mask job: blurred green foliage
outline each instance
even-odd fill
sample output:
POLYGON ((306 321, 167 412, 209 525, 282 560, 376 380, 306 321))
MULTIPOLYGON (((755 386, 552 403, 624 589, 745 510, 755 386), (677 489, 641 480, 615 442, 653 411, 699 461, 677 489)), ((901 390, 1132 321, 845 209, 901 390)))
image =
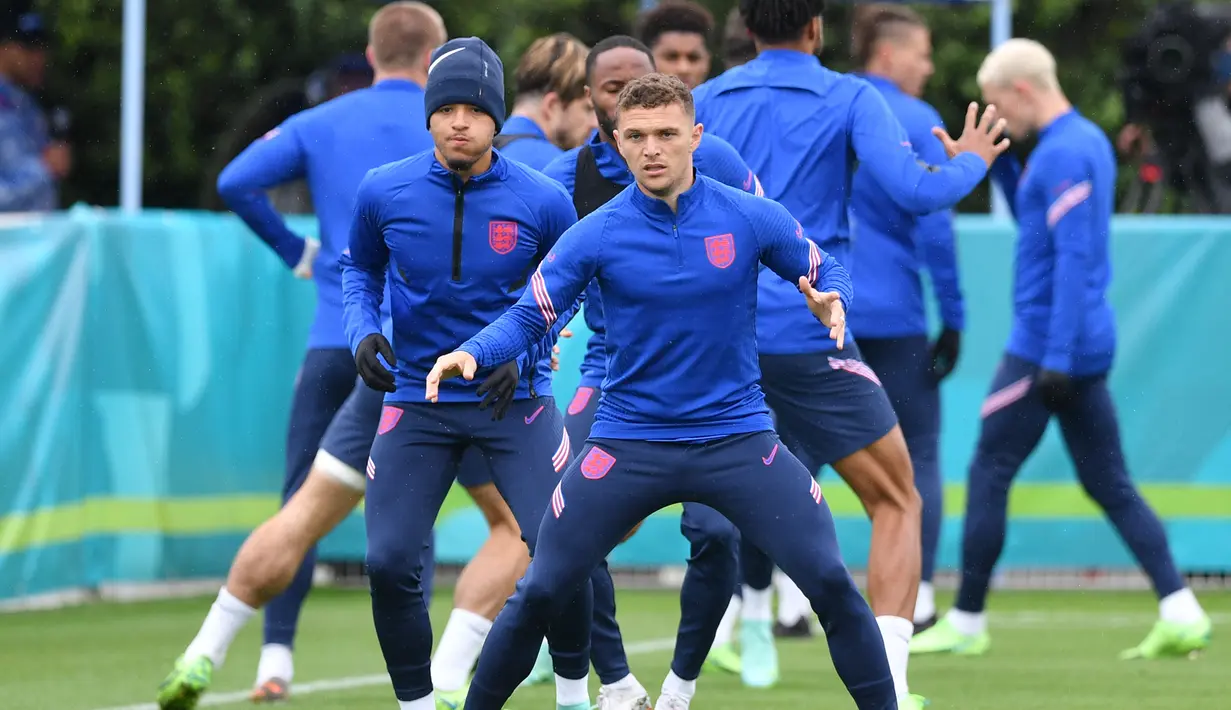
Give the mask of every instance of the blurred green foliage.
MULTIPOLYGON (((228 150, 224 137, 237 114, 251 110, 252 99, 272 86, 298 82, 340 53, 363 49, 368 17, 382 4, 374 0, 214 0, 210 2, 150 2, 148 8, 144 199, 146 206, 188 208, 209 205, 203 198, 228 150)), ((122 0, 38 0, 37 4, 52 18, 58 38, 49 75, 49 94, 72 110, 76 169, 64 189, 66 203, 81 201, 109 206, 118 203, 122 0)), ((1120 42, 1140 24, 1155 0, 1016 0, 1014 34, 1039 39, 1057 55, 1062 83, 1075 103, 1113 136, 1123 118, 1116 82, 1120 42)), ((630 0, 436 0, 452 36, 481 36, 501 54, 510 73, 521 51, 538 36, 555 31, 570 31, 590 44, 607 35, 629 31, 639 3, 630 0)), ((973 77, 989 45, 990 9, 985 5, 919 5, 933 27, 936 70, 926 95, 952 128, 959 127, 966 103, 978 96, 973 77)), ((849 26, 852 4, 832 3, 826 15, 826 49, 822 60, 836 69, 849 70, 849 26)), ((735 0, 703 0, 721 24, 735 0)), ((961 206, 966 211, 986 210, 986 191, 981 189, 961 206)))

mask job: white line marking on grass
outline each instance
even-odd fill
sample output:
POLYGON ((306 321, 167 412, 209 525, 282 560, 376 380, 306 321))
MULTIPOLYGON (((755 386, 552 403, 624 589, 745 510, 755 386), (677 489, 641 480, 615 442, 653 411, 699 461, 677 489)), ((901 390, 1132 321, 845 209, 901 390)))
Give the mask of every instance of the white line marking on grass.
MULTIPOLYGON (((389 676, 384 673, 321 680, 292 685, 292 698, 317 693, 339 691, 381 685, 390 683, 389 676)), ((207 694, 198 702, 198 707, 223 706, 247 702, 251 692, 250 688, 241 691, 207 694)), ((628 643, 625 647, 626 653, 631 656, 673 650, 675 638, 662 638, 640 642, 628 643)), ((130 705, 97 709, 100 710, 158 710, 157 703, 139 703, 130 705)))
MULTIPOLYGON (((1158 615, 1148 612, 1128 612, 1104 613, 1074 609, 1066 610, 1040 611, 990 612, 988 626, 993 633, 997 628, 1012 629, 1035 629, 1060 626, 1069 629, 1102 629, 1140 626, 1144 635, 1158 615)), ((293 697, 389 684, 388 674, 377 674, 327 679, 293 685, 293 697)), ((626 644, 626 653, 630 656, 644 655, 673 649, 676 638, 662 638, 626 644)), ((230 705, 248 701, 251 689, 233 692, 208 694, 198 703, 198 708, 230 705)), ((158 710, 156 703, 139 703, 96 710, 158 710)), ((1214 624, 1231 624, 1231 613, 1214 613, 1209 615, 1214 624)))

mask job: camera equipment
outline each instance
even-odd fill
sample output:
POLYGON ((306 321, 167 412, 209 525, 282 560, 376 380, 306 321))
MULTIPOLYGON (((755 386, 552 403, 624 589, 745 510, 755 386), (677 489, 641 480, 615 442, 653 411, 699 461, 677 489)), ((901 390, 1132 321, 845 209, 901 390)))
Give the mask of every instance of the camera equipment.
MULTIPOLYGON (((1137 33, 1124 45, 1122 82, 1128 122, 1149 127, 1157 153, 1146 158, 1130 199, 1142 199, 1134 193, 1142 187, 1162 187, 1162 180, 1184 193, 1196 212, 1231 213, 1231 111, 1228 105, 1226 68, 1231 59, 1224 44, 1231 35, 1231 5, 1175 2, 1160 6, 1137 33)), ((1157 208, 1158 199, 1147 199, 1157 208)))

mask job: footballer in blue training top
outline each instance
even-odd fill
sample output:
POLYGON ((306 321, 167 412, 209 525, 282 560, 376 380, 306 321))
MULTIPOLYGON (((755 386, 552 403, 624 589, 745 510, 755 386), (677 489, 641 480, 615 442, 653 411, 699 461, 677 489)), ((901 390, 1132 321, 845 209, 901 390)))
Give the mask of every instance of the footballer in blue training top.
MULTIPOLYGON (((544 172, 562 183, 571 195, 580 218, 590 214, 635 181, 632 173, 614 143, 616 103, 620 92, 628 82, 656 70, 649 48, 631 36, 617 35, 598 41, 587 59, 587 86, 600 129, 586 145, 564 153, 548 165, 544 172)), ((731 522, 706 505, 684 502, 680 530, 690 543, 690 554, 681 593, 681 615, 678 638, 673 651, 673 673, 690 681, 698 678, 738 577, 737 563, 738 535, 731 522)), ((601 582, 607 577, 605 562, 596 568, 592 654, 604 697, 617 707, 633 707, 640 698, 649 703, 647 692, 630 672, 615 614, 615 593, 601 582)), ((582 442, 589 438, 608 369, 602 293, 595 280, 585 290, 584 319, 592 333, 581 368, 581 381, 565 413, 571 442, 582 442)), ((693 156, 698 173, 751 194, 761 188, 754 174, 727 142, 704 133, 693 156)))
POLYGON ((911 653, 956 653, 980 656, 990 645, 985 609, 991 578, 1006 537, 1008 493, 1020 467, 1036 448, 1053 416, 1057 418, 1081 485, 1100 507, 1148 577, 1159 600, 1160 619, 1140 645, 1122 652, 1122 659, 1184 657, 1209 645, 1212 623, 1179 572, 1162 523, 1132 482, 1125 464, 1118 423, 1106 382, 1116 347, 1115 319, 1106 296, 1111 274, 1109 243, 1117 168, 1113 147, 1101 129, 1071 106, 1057 80, 1055 59, 1044 46, 1032 40, 1013 39, 1001 45, 986 58, 976 78, 985 97, 999 106, 1014 136, 1037 134, 1038 142, 1024 171, 1010 155, 999 159, 994 169, 1019 225, 1015 260, 1013 322, 1005 352, 981 410, 981 431, 969 473, 961 562, 962 578, 954 608, 932 628, 912 639, 911 653))
MULTIPOLYGON (((404 708, 430 710, 435 704, 430 666, 433 636, 415 562, 454 478, 454 466, 467 446, 480 448, 533 553, 539 525, 559 476, 570 458, 570 447, 560 414, 550 395, 550 379, 527 365, 537 362, 538 344, 528 346, 493 367, 521 360, 520 374, 506 419, 496 421, 476 406, 476 383, 457 382, 441 391, 438 404, 422 402, 421 394, 436 354, 456 348, 518 300, 536 266, 576 217, 570 200, 558 184, 521 163, 501 157, 491 146, 504 117, 503 65, 493 51, 478 38, 447 41, 434 52, 423 102, 436 148, 371 171, 360 184, 347 251, 341 258, 346 331, 360 374, 371 387, 388 392, 367 469, 366 558, 376 630, 396 696, 404 708), (381 334, 379 310, 388 280, 393 344, 381 334)), ((548 614, 560 706, 588 708, 589 584, 573 587, 577 599, 548 614)))
MULTIPOLYGON (((832 519, 817 482, 777 438, 760 388, 755 327, 758 273, 763 265, 793 286, 815 316, 809 326, 844 344, 845 310, 853 299, 846 270, 814 244, 784 207, 697 174, 691 158, 702 137, 688 88, 676 78, 652 73, 629 82, 619 95, 616 141, 637 182, 565 233, 532 277, 532 285, 513 308, 452 353, 442 356, 429 376, 425 397, 438 400, 443 381, 501 362, 541 340, 562 312, 595 279, 604 295, 608 372, 591 436, 554 490, 531 567, 488 636, 465 706, 467 710, 499 710, 528 672, 551 610, 560 608, 632 526, 663 506, 687 500, 710 505, 733 522, 748 541, 764 547, 801 586, 824 624, 833 662, 858 709, 897 709, 894 686, 874 618, 840 558, 832 519)), ((671 671, 655 708, 688 708, 696 683, 671 671)))
MULTIPOLYGON (((922 499, 921 578, 913 616, 915 634, 937 620, 932 583, 943 515, 943 484, 939 459, 940 429, 940 382, 952 372, 959 356, 965 314, 955 250, 952 211, 947 209, 920 215, 901 207, 870 170, 856 170, 851 192, 852 258, 848 266, 860 298, 860 307, 850 316, 851 331, 858 333, 859 349, 865 361, 878 376, 898 418, 914 470, 915 485, 922 499), (923 274, 925 268, 936 297, 942 328, 935 340, 929 337, 923 274)), ((930 31, 921 16, 907 6, 879 4, 860 7, 853 25, 853 51, 861 70, 860 75, 880 93, 906 132, 910 145, 928 165, 941 165, 947 160, 943 145, 932 133, 933 128, 944 125, 935 109, 918 97, 932 72, 930 31)))

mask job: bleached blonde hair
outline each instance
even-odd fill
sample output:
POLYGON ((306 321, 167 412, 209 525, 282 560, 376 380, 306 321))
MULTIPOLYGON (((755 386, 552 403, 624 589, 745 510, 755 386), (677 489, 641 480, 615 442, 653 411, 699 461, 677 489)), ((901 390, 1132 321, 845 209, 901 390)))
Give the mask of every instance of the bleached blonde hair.
POLYGON ((977 74, 977 81, 980 86, 1005 86, 1016 80, 1025 80, 1042 89, 1060 91, 1060 86, 1057 77, 1057 68, 1055 59, 1051 52, 1039 42, 1030 39, 1014 38, 1005 42, 991 52, 984 60, 977 74))

